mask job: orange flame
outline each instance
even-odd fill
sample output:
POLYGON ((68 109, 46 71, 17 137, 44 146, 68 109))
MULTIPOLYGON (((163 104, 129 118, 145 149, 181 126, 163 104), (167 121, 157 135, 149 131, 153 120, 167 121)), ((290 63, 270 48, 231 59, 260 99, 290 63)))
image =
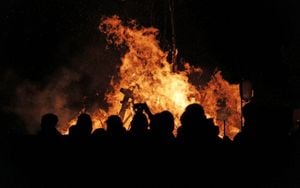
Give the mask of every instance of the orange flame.
MULTIPOLYGON (((124 97, 124 93, 120 92, 121 88, 132 90, 131 102, 137 103, 146 102, 154 114, 164 110, 168 110, 174 114, 177 128, 180 125, 179 118, 187 105, 196 102, 202 104, 208 117, 212 117, 220 127, 220 135, 222 135, 224 121, 227 124, 226 133, 231 139, 239 130, 240 124, 240 104, 239 89, 238 85, 232 85, 223 79, 220 72, 216 72, 212 77, 211 81, 204 86, 196 86, 190 83, 188 76, 194 74, 201 76, 202 70, 185 63, 184 67, 185 71, 172 72, 172 66, 167 60, 168 53, 161 50, 159 42, 156 38, 158 34, 158 29, 152 27, 146 28, 137 25, 135 21, 130 21, 127 25, 123 24, 118 16, 104 17, 99 26, 100 31, 107 35, 107 42, 120 47, 127 46, 127 52, 121 59, 122 63, 117 76, 118 80, 111 80, 111 86, 114 89, 106 94, 106 102, 111 106, 106 114, 102 109, 92 114, 93 120, 100 122, 94 127, 101 127, 100 119, 103 123, 108 114, 118 114, 122 105, 120 102, 124 97)), ((127 129, 129 123, 127 120, 132 118, 132 106, 129 106, 125 113, 124 120, 127 129)))

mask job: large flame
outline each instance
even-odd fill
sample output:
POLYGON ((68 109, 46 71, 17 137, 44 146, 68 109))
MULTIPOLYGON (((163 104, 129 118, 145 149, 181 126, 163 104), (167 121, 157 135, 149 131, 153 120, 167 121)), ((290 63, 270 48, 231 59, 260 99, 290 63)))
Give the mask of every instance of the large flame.
POLYGON ((195 74, 201 76, 202 70, 185 63, 185 71, 172 72, 172 65, 167 60, 168 53, 163 51, 159 46, 159 42, 156 38, 158 34, 158 30, 152 27, 146 28, 137 25, 135 21, 131 21, 125 25, 118 16, 104 17, 99 26, 100 31, 107 35, 107 43, 122 47, 126 47, 127 52, 121 59, 122 63, 119 69, 117 79, 112 79, 111 84, 113 89, 106 94, 106 101, 110 106, 107 113, 100 109, 92 114, 93 119, 96 124, 95 128, 101 126, 107 115, 115 114, 119 114, 121 109, 124 113, 124 119, 127 129, 130 120, 133 114, 132 109, 132 103, 139 103, 146 102, 154 114, 164 110, 168 110, 174 114, 177 128, 180 125, 179 118, 187 105, 197 102, 203 106, 208 117, 214 118, 214 120, 220 127, 220 135, 223 135, 224 122, 227 126, 226 133, 231 138, 238 132, 240 125, 240 112, 241 108, 240 104, 239 89, 238 85, 232 85, 223 79, 220 72, 216 72, 208 83, 203 86, 190 84, 188 75, 195 74), (123 103, 123 111, 121 101, 128 102, 128 107, 123 103))

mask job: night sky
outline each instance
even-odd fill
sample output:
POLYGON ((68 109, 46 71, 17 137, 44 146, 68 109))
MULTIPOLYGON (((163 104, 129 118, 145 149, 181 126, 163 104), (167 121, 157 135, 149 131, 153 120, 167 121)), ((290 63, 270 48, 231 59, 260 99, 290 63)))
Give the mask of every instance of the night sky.
MULTIPOLYGON (((170 44, 170 21, 168 9, 168 1, 150 0, 143 1, 133 0, 93 0, 89 1, 75 0, 49 0, 45 1, 31 0, 11 0, 1 2, 0 20, 1 26, 0 36, 1 84, 1 102, 4 110, 18 105, 15 99, 16 88, 25 83, 30 83, 39 88, 44 88, 62 67, 84 75, 77 82, 85 87, 85 82, 91 83, 97 77, 88 75, 95 74, 99 76, 99 83, 103 88, 113 72, 112 67, 103 70, 101 62, 105 64, 111 63, 115 64, 119 62, 121 52, 111 46, 109 48, 105 43, 105 37, 98 29, 98 25, 102 16, 118 15, 123 19, 135 19, 144 26, 154 26, 160 29, 159 39, 163 48, 167 49, 170 44), (81 72, 83 66, 90 67, 81 72)), ((279 100, 292 106, 299 106, 300 86, 300 68, 299 64, 300 56, 300 3, 296 0, 281 0, 273 1, 269 0, 241 1, 224 1, 206 0, 202 1, 182 0, 175 0, 175 22, 176 42, 179 52, 179 58, 187 60, 192 64, 201 66, 208 71, 212 71, 217 67, 221 70, 226 79, 234 83, 238 83, 243 79, 250 79, 254 83, 257 95, 263 98, 271 96, 275 100, 279 100)), ((80 92, 74 91, 79 98, 83 95, 98 92, 95 84, 89 84, 88 88, 80 92)))

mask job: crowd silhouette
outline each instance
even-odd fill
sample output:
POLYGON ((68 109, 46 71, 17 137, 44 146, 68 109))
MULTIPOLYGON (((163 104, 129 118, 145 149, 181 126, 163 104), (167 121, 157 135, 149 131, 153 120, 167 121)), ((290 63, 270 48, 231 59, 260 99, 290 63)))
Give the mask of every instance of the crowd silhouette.
POLYGON ((113 187, 119 184, 141 187, 190 187, 208 185, 204 187, 212 187, 237 185, 243 187, 294 187, 297 183, 297 169, 300 165, 296 162, 299 151, 299 130, 292 131, 291 113, 287 108, 280 106, 265 106, 257 103, 253 100, 243 107, 242 112, 244 119, 244 124, 240 132, 231 140, 227 137, 219 138, 219 127, 213 123, 213 119, 206 117, 203 107, 196 103, 188 105, 180 118, 181 125, 174 136, 174 116, 169 110, 153 114, 146 103, 134 105, 134 113, 128 130, 125 129, 121 118, 117 115, 110 115, 105 122, 106 127, 93 130, 93 124, 90 115, 86 113, 82 113, 78 116, 76 124, 69 127, 69 135, 61 135, 57 128, 59 118, 54 114, 48 113, 42 116, 38 135, 29 135, 10 138, 8 142, 10 147, 6 147, 10 157, 9 161, 13 172, 6 177, 13 178, 5 183, 12 187, 55 187, 59 186, 70 187, 81 185, 85 187, 108 184, 113 187), (237 184, 240 180, 244 181, 244 185, 237 184))

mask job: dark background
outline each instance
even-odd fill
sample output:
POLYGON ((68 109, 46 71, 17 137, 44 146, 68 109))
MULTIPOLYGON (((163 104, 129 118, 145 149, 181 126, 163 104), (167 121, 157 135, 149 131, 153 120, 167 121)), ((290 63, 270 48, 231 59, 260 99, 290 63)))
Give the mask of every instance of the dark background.
MULTIPOLYGON (((170 19, 168 9, 168 1, 150 0, 141 1, 135 0, 92 0, 88 1, 76 0, 49 0, 45 1, 31 0, 10 0, 1 3, 0 18, 1 27, 0 36, 1 88, 1 101, 4 111, 10 107, 19 105, 16 99, 16 89, 25 82, 32 84, 39 88, 46 87, 51 80, 63 66, 79 74, 86 73, 77 82, 77 87, 82 87, 84 91, 73 91, 80 97, 93 93, 100 87, 103 95, 105 91, 105 84, 113 72, 113 66, 106 66, 111 63, 116 64, 120 62, 120 52, 113 47, 108 47, 105 42, 105 36, 97 30, 101 17, 116 14, 124 20, 131 19, 137 19, 139 23, 145 26, 154 26, 160 29, 159 39, 164 50, 168 49, 170 45, 170 19), (93 82, 94 78, 99 79, 98 88, 94 83, 86 87, 86 82, 93 82), (92 77, 88 74, 98 75, 92 77)), ((243 79, 249 79, 254 83, 255 95, 259 98, 275 103, 282 103, 295 107, 299 106, 300 66, 298 62, 300 49, 300 15, 299 11, 300 3, 296 0, 279 0, 275 1, 267 0, 242 1, 190 0, 175 0, 175 21, 176 43, 179 53, 179 59, 188 60, 191 64, 198 65, 209 71, 213 71, 216 67, 223 72, 224 77, 232 83, 238 83, 243 79)), ((27 98, 31 96, 23 96, 27 98)))

